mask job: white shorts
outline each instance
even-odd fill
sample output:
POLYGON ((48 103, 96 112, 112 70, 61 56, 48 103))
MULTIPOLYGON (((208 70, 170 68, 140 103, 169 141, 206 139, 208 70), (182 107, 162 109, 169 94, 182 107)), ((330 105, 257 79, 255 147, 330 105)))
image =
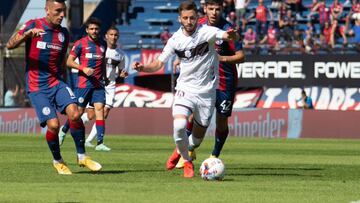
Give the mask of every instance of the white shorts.
POLYGON ((112 108, 114 103, 115 91, 115 87, 109 87, 111 88, 105 87, 105 98, 106 96, 105 106, 108 108, 112 108))
POLYGON ((192 112, 194 116, 194 121, 198 124, 203 127, 208 127, 210 123, 213 112, 215 107, 216 93, 215 91, 210 93, 194 94, 185 92, 180 90, 175 93, 174 101, 172 111, 172 115, 184 115, 188 117, 192 112))

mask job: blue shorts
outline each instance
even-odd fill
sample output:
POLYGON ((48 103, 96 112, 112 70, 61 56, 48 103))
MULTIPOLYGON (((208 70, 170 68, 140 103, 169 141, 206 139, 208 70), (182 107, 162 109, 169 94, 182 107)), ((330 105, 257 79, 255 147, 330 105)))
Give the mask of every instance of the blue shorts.
POLYGON ((216 91, 216 101, 215 106, 218 113, 226 117, 230 117, 232 112, 233 106, 234 101, 235 93, 234 91, 222 91, 218 89, 216 91))
POLYGON ((105 104, 105 89, 103 88, 76 88, 75 90, 75 94, 78 99, 78 105, 81 107, 85 108, 89 102, 90 107, 91 105, 92 107, 94 103, 100 103, 105 104))
POLYGON ((51 88, 45 90, 41 90, 34 92, 28 92, 29 98, 34 108, 39 119, 41 127, 46 127, 46 121, 57 117, 56 111, 58 111, 65 115, 65 110, 68 105, 74 103, 76 104, 76 99, 75 95, 71 89, 63 82, 61 80, 59 84, 51 88))

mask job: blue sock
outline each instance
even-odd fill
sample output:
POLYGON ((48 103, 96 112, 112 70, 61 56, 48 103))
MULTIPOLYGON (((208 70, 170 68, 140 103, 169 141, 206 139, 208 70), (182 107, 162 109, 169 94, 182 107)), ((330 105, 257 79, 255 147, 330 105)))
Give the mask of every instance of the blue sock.
POLYGON ((223 132, 218 132, 220 131, 216 130, 215 137, 215 143, 214 148, 212 154, 214 156, 219 157, 220 154, 224 144, 227 138, 229 132, 228 128, 227 130, 223 132))
POLYGON ((97 145, 99 145, 103 143, 104 136, 105 130, 105 121, 103 120, 96 120, 96 124, 97 136, 97 145))
POLYGON ((84 147, 85 139, 85 128, 81 119, 80 120, 74 121, 72 121, 69 123, 70 129, 71 134, 75 143, 76 149, 78 154, 85 154, 85 145, 84 147))
POLYGON ((63 126, 62 131, 66 134, 68 131, 70 127, 69 122, 69 120, 66 120, 65 124, 63 126))
POLYGON ((62 158, 60 153, 60 149, 58 137, 58 133, 50 132, 52 131, 47 130, 46 135, 46 139, 50 150, 53 156, 53 159, 56 160, 61 160, 62 158))

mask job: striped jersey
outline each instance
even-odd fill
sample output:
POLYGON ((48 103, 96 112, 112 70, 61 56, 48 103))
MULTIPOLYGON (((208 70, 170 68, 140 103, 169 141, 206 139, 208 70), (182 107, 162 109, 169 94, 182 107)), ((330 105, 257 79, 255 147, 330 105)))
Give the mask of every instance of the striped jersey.
POLYGON ((103 78, 104 74, 104 61, 106 48, 106 44, 103 40, 93 41, 88 35, 76 41, 70 53, 73 56, 79 59, 79 63, 81 66, 91 68, 95 70, 92 76, 87 76, 83 71, 79 71, 78 75, 78 79, 77 83, 76 88, 98 88, 104 86, 104 82, 103 78))
POLYGON ((64 61, 68 46, 69 40, 69 34, 66 28, 59 26, 54 27, 46 21, 46 18, 36 19, 30 20, 23 25, 17 33, 22 36, 26 32, 31 29, 36 28, 44 30, 46 32, 37 37, 29 38, 25 41, 26 59, 26 70, 25 74, 26 90, 29 92, 33 92, 41 90, 45 90, 53 87, 59 83, 59 80, 62 80, 63 74, 64 61))
MULTIPOLYGON (((231 91, 235 91, 237 84, 237 77, 238 79, 236 66, 234 63, 230 63, 220 62, 219 65, 219 85, 218 89, 222 91, 230 90, 231 91)), ((234 55, 236 51, 242 50, 242 45, 240 41, 234 42, 225 41, 221 40, 217 40, 215 43, 215 48, 218 54, 222 56, 230 56, 234 55)), ((228 30, 232 28, 232 24, 231 24, 224 19, 222 17, 219 23, 215 26, 223 30, 228 30)), ((208 24, 208 21, 206 17, 203 17, 199 19, 199 23, 202 24, 208 24)))
POLYGON ((183 33, 183 29, 181 26, 168 41, 158 59, 163 62, 165 62, 169 59, 171 55, 176 54, 180 61, 180 74, 177 80, 176 90, 181 90, 192 93, 206 93, 214 91, 217 87, 218 83, 218 59, 215 47, 215 43, 216 39, 221 39, 225 31, 215 27, 204 25, 198 25, 195 32, 191 36, 187 36, 183 33))

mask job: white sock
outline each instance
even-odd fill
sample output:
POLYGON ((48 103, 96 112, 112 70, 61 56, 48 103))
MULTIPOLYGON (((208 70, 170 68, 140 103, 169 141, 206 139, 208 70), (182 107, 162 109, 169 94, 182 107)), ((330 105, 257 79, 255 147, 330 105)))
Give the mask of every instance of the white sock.
POLYGON ((84 124, 88 122, 89 122, 88 114, 86 113, 84 113, 81 117, 82 120, 84 124))
POLYGON ((96 137, 97 133, 96 124, 94 123, 90 133, 86 140, 86 142, 92 142, 92 140, 96 137))
POLYGON ((79 160, 81 160, 85 159, 86 155, 84 154, 80 154, 78 153, 77 155, 79 160))
POLYGON ((193 135, 192 133, 189 137, 189 150, 192 151, 199 147, 202 142, 203 138, 198 138, 194 136, 193 135))
POLYGON ((53 160, 54 165, 55 164, 60 163, 64 163, 63 159, 59 159, 61 160, 53 160))
POLYGON ((191 159, 188 154, 188 150, 189 142, 188 138, 185 132, 187 120, 186 119, 176 118, 178 119, 174 119, 173 123, 174 127, 174 132, 173 136, 178 150, 181 155, 184 159, 185 160, 191 161, 191 159))

